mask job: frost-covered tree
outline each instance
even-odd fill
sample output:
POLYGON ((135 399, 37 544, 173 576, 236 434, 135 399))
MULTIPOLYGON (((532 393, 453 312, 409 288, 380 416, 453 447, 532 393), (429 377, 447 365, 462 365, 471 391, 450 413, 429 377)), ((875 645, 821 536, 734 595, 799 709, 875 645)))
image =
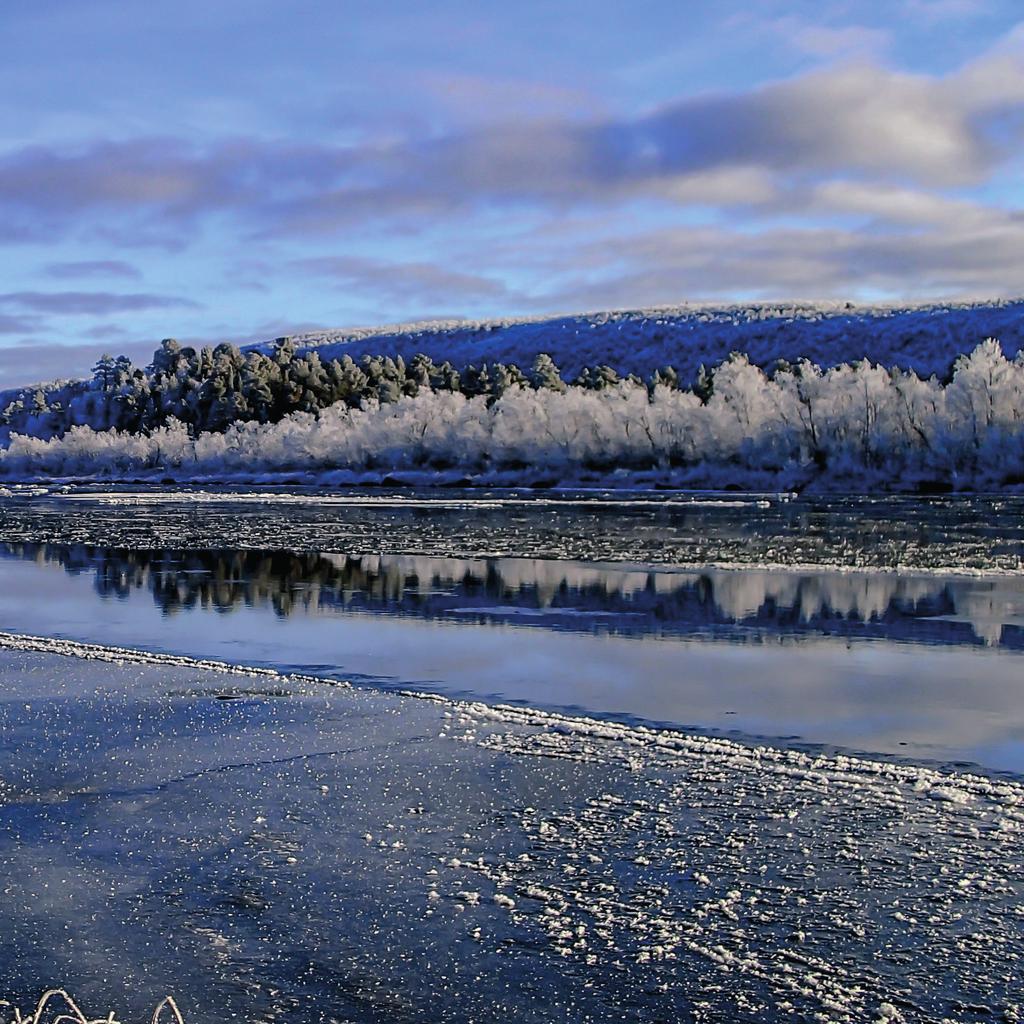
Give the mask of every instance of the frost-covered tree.
POLYGON ((562 382, 551 359, 538 359, 529 375, 506 363, 467 367, 463 374, 449 364, 372 357, 322 362, 316 354, 300 355, 285 341, 270 355, 223 345, 199 351, 164 342, 146 371, 123 359, 101 359, 91 380, 22 391, 4 407, 7 450, 0 452, 0 472, 10 475, 161 473, 367 472, 452 470, 502 480, 603 478, 621 472, 654 473, 683 485, 872 488, 1000 487, 1024 481, 1024 357, 1008 361, 997 342, 986 342, 958 361, 947 383, 862 360, 824 370, 807 359, 766 372, 738 353, 708 372, 703 390, 681 389, 670 373, 620 379, 599 367, 571 387, 562 382))
POLYGON ((536 357, 529 375, 530 384, 536 389, 544 389, 563 392, 567 389, 557 367, 551 357, 545 353, 541 353, 536 357))

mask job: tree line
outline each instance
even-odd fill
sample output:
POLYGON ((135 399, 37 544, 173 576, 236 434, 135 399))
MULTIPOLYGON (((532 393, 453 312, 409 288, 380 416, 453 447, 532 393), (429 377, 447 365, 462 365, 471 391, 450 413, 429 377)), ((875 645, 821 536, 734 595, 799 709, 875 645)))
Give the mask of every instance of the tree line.
MULTIPOLYGON (((491 405, 513 387, 564 391, 569 384, 597 391, 620 383, 619 374, 609 366, 586 367, 574 380, 566 382, 551 357, 541 353, 528 370, 501 362, 456 367, 447 361, 438 364, 423 354, 406 361, 401 356, 365 355, 358 362, 349 356, 323 361, 315 350, 298 353, 291 339, 279 338, 270 353, 254 350, 243 351, 229 342, 196 350, 173 339, 163 339, 148 367, 136 367, 127 356, 101 356, 90 379, 21 390, 4 406, 0 421, 8 436, 15 433, 41 438, 59 437, 75 425, 140 434, 164 427, 173 420, 186 426, 192 435, 223 431, 236 422, 276 423, 292 413, 315 413, 342 402, 352 409, 390 403, 428 391, 458 393, 468 398, 482 396, 491 405)), ((675 371, 668 367, 651 376, 648 386, 680 384, 675 371)))
POLYGON ((732 356, 707 373, 695 388, 679 388, 678 382, 594 379, 566 386, 548 360, 551 378, 512 384, 497 398, 490 391, 474 394, 458 389, 422 387, 413 395, 385 389, 314 410, 296 409, 274 422, 238 419, 222 429, 199 431, 174 416, 147 432, 75 426, 48 440, 16 433, 0 456, 0 474, 17 478, 155 475, 178 479, 252 479, 283 473, 326 484, 377 482, 396 471, 421 482, 448 479, 497 484, 653 482, 675 486, 797 490, 810 486, 838 489, 998 489, 1024 486, 1024 354, 1008 360, 997 341, 988 340, 959 358, 947 381, 862 361, 824 369, 808 361, 764 370, 742 355, 732 356))

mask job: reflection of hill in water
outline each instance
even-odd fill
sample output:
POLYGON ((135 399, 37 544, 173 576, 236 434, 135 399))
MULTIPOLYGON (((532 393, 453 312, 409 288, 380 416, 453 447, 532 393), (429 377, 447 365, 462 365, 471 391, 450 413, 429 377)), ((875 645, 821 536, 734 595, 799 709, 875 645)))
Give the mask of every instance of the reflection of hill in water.
POLYGON ((92 573, 100 596, 122 598, 147 589, 165 614, 197 608, 227 612, 240 607, 270 607, 279 615, 351 610, 467 621, 499 621, 577 631, 660 636, 707 636, 736 640, 830 635, 945 644, 992 645, 1024 650, 1024 581, 1008 578, 981 580, 898 576, 894 574, 744 570, 670 571, 537 559, 454 559, 416 556, 358 556, 249 551, 136 551, 77 545, 3 544, 0 555, 61 567, 70 574, 92 573))

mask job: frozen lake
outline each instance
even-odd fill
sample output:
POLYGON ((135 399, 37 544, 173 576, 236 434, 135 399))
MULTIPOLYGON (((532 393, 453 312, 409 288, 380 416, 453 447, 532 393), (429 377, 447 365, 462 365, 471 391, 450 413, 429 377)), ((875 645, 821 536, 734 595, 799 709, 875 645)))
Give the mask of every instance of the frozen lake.
POLYGON ((261 496, 15 494, 0 507, 0 861, 0 915, 10 924, 0 942, 0 988, 23 1007, 52 982, 69 984, 99 1013, 116 1004, 140 1018, 168 990, 180 998, 191 1024, 221 1021, 550 1020, 980 1020, 1017 1012, 1024 927, 1018 836, 1024 825, 1024 578, 1014 570, 1024 551, 1019 502, 813 503, 767 498, 562 500, 554 496, 261 496))

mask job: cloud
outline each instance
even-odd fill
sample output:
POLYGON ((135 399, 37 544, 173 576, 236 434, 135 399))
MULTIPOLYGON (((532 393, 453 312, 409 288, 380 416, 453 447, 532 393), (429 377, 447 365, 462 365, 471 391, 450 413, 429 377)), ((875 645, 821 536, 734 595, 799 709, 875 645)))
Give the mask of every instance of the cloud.
MULTIPOLYGON (((130 338, 116 325, 102 324, 81 333, 97 340, 78 344, 63 344, 52 339, 26 340, 16 344, 0 347, 0 385, 4 388, 22 387, 51 380, 89 376, 97 360, 102 354, 126 355, 138 366, 149 365, 160 338, 130 338)), ((206 336, 179 336, 180 344, 198 349, 227 341, 242 345, 292 334, 301 334, 324 329, 325 325, 315 322, 274 320, 261 322, 243 332, 229 332, 206 336)))
POLYGON ((334 281, 340 288, 354 293, 371 295, 375 302, 395 305, 403 308, 486 302, 504 302, 518 297, 502 281, 479 274, 462 272, 427 262, 393 262, 354 257, 326 257, 295 260, 291 266, 305 273, 318 275, 334 281))
POLYGON ((10 240, 40 240, 64 234, 70 224, 91 223, 98 231, 117 234, 117 225, 110 225, 108 217, 130 216, 140 245, 168 244, 203 216, 223 210, 256 209, 267 194, 287 195, 295 190, 309 195, 338 181, 347 159, 344 150, 230 139, 205 148, 170 138, 142 138, 115 142, 103 141, 71 148, 31 146, 0 154, 0 209, 4 214, 3 236, 10 240))
POLYGON ((553 81, 523 77, 510 77, 493 74, 474 74, 446 68, 442 70, 427 69, 410 76, 409 88, 415 89, 420 97, 431 100, 447 114, 464 123, 496 120, 496 113, 499 118, 577 115, 584 110, 597 110, 597 99, 584 89, 558 84, 553 81))
MULTIPOLYGON (((452 310, 466 315, 753 296, 983 295, 1017 293, 1024 249, 1012 188, 1024 138, 1024 29, 1017 28, 976 59, 946 74, 908 73, 884 65, 887 34, 858 24, 811 26, 786 16, 766 23, 764 46, 784 38, 818 65, 813 71, 738 91, 688 95, 650 110, 612 116, 565 90, 453 72, 413 72, 432 105, 454 109, 443 135, 428 116, 405 125, 402 134, 331 130, 309 144, 271 138, 120 138, 0 149, 0 241, 17 243, 74 237, 98 258, 47 263, 49 285, 83 290, 18 290, 0 294, 0 334, 41 338, 47 317, 87 315, 111 322, 83 321, 98 342, 138 336, 127 318, 143 311, 202 308, 191 299, 159 294, 84 290, 141 278, 124 256, 127 246, 195 247, 225 294, 272 315, 284 290, 313 304, 294 312, 318 318, 337 310, 388 319, 452 310), (384 252, 418 233, 422 237, 405 260, 344 255, 299 259, 310 241, 331 240, 317 250, 384 252)), ((206 321, 190 328, 210 335, 224 326, 206 321)), ((951 15, 970 5, 946 3, 936 6, 951 15)))
POLYGON ((784 193, 773 176, 762 168, 738 166, 666 177, 657 191, 660 195, 680 205, 705 205, 728 208, 739 208, 755 206, 774 206, 784 201, 784 193))
POLYGON ((1008 153, 988 130, 989 118, 1008 108, 1024 111, 1024 64, 1005 63, 998 78, 980 69, 968 68, 950 80, 896 73, 866 63, 813 73, 745 94, 690 100, 667 108, 634 125, 631 133, 621 125, 608 128, 611 163, 621 173, 660 175, 739 165, 810 177, 861 175, 886 180, 908 180, 929 185, 961 185, 979 183, 1008 153))
POLYGON ((35 333, 40 323, 38 318, 29 316, 11 315, 0 313, 0 335, 9 335, 18 334, 23 335, 35 333))
POLYGON ((454 135, 344 145, 295 145, 280 141, 234 139, 203 147, 168 138, 102 142, 70 149, 35 146, 0 154, 0 220, 9 239, 45 238, 74 229, 141 244, 169 244, 190 239, 202 218, 228 215, 245 236, 296 237, 336 232, 354 225, 393 222, 409 229, 483 208, 525 204, 554 213, 585 203, 613 203, 642 197, 690 202, 682 183, 710 182, 717 175, 747 176, 761 190, 840 177, 932 188, 977 186, 1019 151, 1024 110, 1024 64, 1020 46, 1012 40, 945 77, 897 72, 867 61, 825 69, 742 92, 688 97, 639 116, 580 121, 561 117, 480 126, 454 135))
POLYGON ((762 38, 766 44, 775 46, 780 43, 806 56, 823 59, 875 58, 889 49, 893 42, 893 33, 886 29, 859 24, 834 25, 810 22, 793 15, 765 17, 752 8, 735 15, 729 20, 732 28, 749 36, 762 38))
POLYGON ((79 331, 81 336, 100 341, 125 337, 128 333, 124 328, 114 324, 106 323, 100 323, 79 331))
POLYGON ((141 278, 141 272, 131 264, 120 260, 83 260, 81 261, 58 262, 47 264, 43 271, 47 276, 58 279, 93 277, 113 277, 133 279, 141 278))
POLYGON ((805 201, 807 212, 844 214, 866 218, 868 223, 892 228, 921 227, 947 227, 961 229, 968 224, 988 221, 1005 217, 1005 211, 992 209, 971 201, 929 192, 896 186, 870 185, 855 181, 837 180, 823 183, 815 188, 805 201))
POLYGON ((40 313, 66 315, 108 315, 121 312, 134 312, 156 309, 181 308, 197 309, 202 308, 199 303, 185 298, 142 293, 120 294, 101 292, 82 292, 76 291, 54 292, 19 291, 0 294, 0 306, 11 306, 40 313))
MULTIPOLYGON (((95 344, 60 344, 48 339, 0 347, 0 380, 4 389, 22 387, 57 379, 89 377, 92 368, 101 355, 112 352, 109 345, 95 344)), ((157 342, 130 342, 116 346, 117 354, 126 354, 138 365, 148 364, 157 342)))
POLYGON ((1001 164, 1019 153, 1024 112, 1024 64, 1017 53, 998 53, 945 77, 905 74, 864 62, 825 70, 742 93, 689 98, 640 117, 582 124, 554 121, 511 124, 393 148, 363 159, 358 183, 268 204, 265 235, 330 233, 365 219, 397 214, 407 217, 443 217, 489 205, 527 204, 556 213, 579 204, 674 198, 681 204, 720 201, 721 192, 730 191, 727 202, 763 202, 798 185, 841 178, 942 189, 981 185, 1001 164))
POLYGON ((612 250, 603 241, 580 247, 579 262, 587 271, 537 299, 545 308, 586 309, 675 303, 685 299, 729 300, 737 296, 769 299, 792 298, 976 298, 1012 297, 1020 293, 1019 267, 1024 264, 1024 215, 991 211, 964 218, 960 224, 940 220, 934 229, 908 228, 878 231, 832 226, 801 227, 777 226, 751 232, 718 225, 670 228, 618 240, 612 250))
POLYGON ((891 32, 881 29, 857 25, 837 27, 821 25, 803 25, 794 27, 789 39, 793 45, 809 55, 825 58, 875 55, 886 50, 892 42, 891 32))

